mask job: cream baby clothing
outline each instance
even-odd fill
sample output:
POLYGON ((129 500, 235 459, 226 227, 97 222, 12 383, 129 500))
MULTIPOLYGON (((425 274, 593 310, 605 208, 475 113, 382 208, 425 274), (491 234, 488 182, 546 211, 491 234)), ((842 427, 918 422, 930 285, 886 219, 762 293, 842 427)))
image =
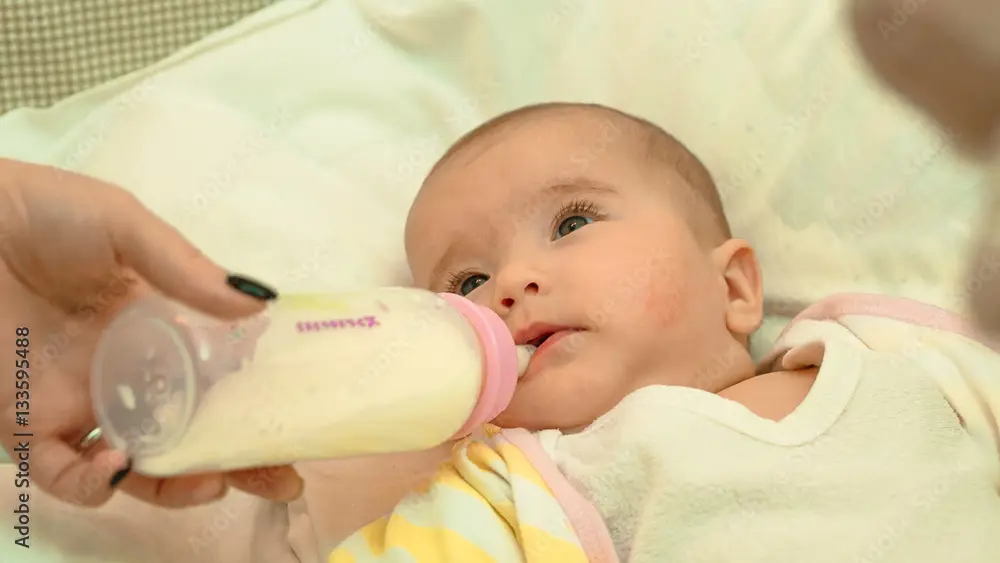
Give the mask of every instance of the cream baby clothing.
POLYGON ((819 366, 816 382, 801 406, 780 422, 761 419, 738 403, 688 387, 650 386, 633 393, 584 432, 568 436, 550 429, 536 435, 563 475, 600 512, 620 560, 637 563, 686 562, 824 562, 1000 562, 1000 472, 996 420, 1000 398, 1000 357, 971 338, 971 333, 947 312, 905 300, 852 294, 830 299, 808 309, 787 328, 766 363, 785 369, 819 366))
POLYGON ((358 531, 329 554, 329 563, 443 562, 482 563, 662 562, 817 563, 829 562, 984 563, 1000 561, 1000 456, 996 418, 1000 405, 1000 356, 977 342, 966 326, 948 312, 911 301, 864 295, 832 297, 808 309, 791 323, 760 370, 820 368, 807 398, 781 422, 762 419, 739 404, 710 393, 685 387, 649 386, 632 393, 583 432, 565 435, 553 429, 537 433, 487 426, 485 435, 460 441, 437 473, 386 515, 358 531))

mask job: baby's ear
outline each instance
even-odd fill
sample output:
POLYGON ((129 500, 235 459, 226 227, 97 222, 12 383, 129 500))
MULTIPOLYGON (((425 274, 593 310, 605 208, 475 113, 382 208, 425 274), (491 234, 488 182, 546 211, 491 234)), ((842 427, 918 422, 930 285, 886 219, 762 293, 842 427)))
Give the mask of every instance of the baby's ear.
POLYGON ((761 324, 763 312, 762 281, 759 265, 753 249, 747 241, 740 239, 730 239, 713 250, 711 254, 711 259, 725 282, 727 293, 726 319, 727 327, 733 334, 747 337, 755 331, 761 324))

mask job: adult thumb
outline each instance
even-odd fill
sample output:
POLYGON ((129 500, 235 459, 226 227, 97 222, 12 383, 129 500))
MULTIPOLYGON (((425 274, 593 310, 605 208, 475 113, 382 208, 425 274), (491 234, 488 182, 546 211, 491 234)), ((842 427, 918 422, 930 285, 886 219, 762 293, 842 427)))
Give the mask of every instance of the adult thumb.
POLYGON ((110 241, 122 265, 131 268, 164 295, 216 317, 230 319, 252 315, 262 310, 264 302, 277 298, 277 292, 264 284, 244 275, 230 273, 207 257, 174 228, 149 210, 131 194, 121 192, 122 197, 115 198, 106 221, 110 241))

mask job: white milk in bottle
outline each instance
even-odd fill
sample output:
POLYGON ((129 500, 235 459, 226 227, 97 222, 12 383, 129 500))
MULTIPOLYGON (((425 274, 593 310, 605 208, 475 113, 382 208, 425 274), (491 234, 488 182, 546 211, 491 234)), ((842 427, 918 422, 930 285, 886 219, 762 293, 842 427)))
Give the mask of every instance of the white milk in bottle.
POLYGON ((97 419, 110 446, 128 453, 137 472, 157 476, 268 466, 299 461, 426 449, 466 434, 497 416, 509 404, 519 373, 523 373, 531 347, 516 347, 505 324, 493 311, 458 296, 410 288, 383 288, 344 294, 283 296, 262 315, 230 323, 209 317, 160 296, 138 301, 122 312, 103 333, 93 364, 92 393, 97 419))

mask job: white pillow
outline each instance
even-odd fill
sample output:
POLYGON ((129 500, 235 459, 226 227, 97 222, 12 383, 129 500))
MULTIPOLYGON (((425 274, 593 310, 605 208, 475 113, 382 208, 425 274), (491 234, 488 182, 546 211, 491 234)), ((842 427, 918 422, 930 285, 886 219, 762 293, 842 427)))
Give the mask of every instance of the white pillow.
POLYGON ((767 347, 788 312, 834 291, 876 291, 901 294, 956 309, 963 303, 960 276, 970 217, 979 203, 978 173, 962 165, 926 123, 877 90, 857 59, 841 25, 839 1, 717 0, 544 3, 522 0, 486 4, 469 0, 285 2, 166 62, 43 111, 14 112, 0 118, 0 153, 77 168, 125 184, 226 264, 287 287, 333 288, 404 280, 399 227, 419 180, 453 139, 490 116, 529 103, 551 100, 599 101, 653 119, 685 141, 714 172, 735 231, 755 243, 764 271, 771 320, 755 341, 755 352, 767 347), (201 182, 236 159, 245 168, 199 212, 189 215, 201 182), (232 156, 248 143, 259 146, 249 157, 232 156), (81 122, 90 108, 102 109, 81 122))
POLYGON ((142 103, 125 107, 115 115, 113 122, 95 121, 102 126, 101 142, 77 168, 85 173, 123 185, 232 271, 247 273, 287 291, 316 291, 408 283, 409 277, 398 257, 401 253, 404 201, 395 206, 352 178, 351 169, 337 169, 303 156, 282 137, 287 116, 278 112, 272 121, 260 123, 210 97, 194 96, 188 91, 166 86, 150 90, 142 103))

